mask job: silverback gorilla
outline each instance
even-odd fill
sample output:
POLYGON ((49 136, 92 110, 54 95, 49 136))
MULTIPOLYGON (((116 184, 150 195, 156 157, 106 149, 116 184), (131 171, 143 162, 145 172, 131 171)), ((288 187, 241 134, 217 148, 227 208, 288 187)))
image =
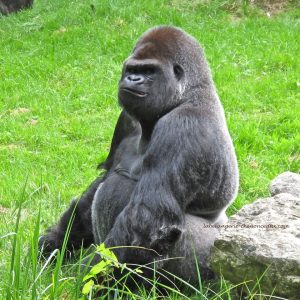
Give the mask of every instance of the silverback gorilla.
MULTIPOLYGON (((210 273, 207 263, 208 256, 217 231, 215 228, 206 228, 205 224, 219 224, 226 221, 225 210, 236 196, 238 185, 238 173, 236 157, 223 112, 203 51, 196 40, 178 28, 161 26, 149 30, 140 38, 129 57, 124 63, 118 93, 119 102, 123 109, 116 125, 109 154, 105 162, 100 165, 105 171, 104 175, 95 180, 79 200, 73 201, 56 226, 50 229, 40 240, 45 256, 57 248, 61 248, 69 221, 74 211, 74 217, 67 246, 68 251, 104 242, 107 247, 118 246, 140 246, 140 248, 128 247, 117 249, 116 254, 120 262, 143 265, 163 258, 174 257, 186 257, 182 260, 164 260, 157 266, 193 283, 198 282, 195 265, 195 254, 203 277, 208 278, 210 273), (147 251, 141 247, 156 250, 147 251)), ((92 264, 99 261, 97 255, 92 264)))

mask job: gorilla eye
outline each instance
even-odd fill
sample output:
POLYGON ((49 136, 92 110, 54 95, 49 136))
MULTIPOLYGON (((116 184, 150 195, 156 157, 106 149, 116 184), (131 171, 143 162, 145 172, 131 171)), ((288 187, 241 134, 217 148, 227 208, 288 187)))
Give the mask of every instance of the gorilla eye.
POLYGON ((132 74, 136 72, 136 69, 134 67, 128 66, 130 67, 126 67, 125 72, 129 73, 133 73, 132 74))
POLYGON ((173 68, 175 76, 179 81, 182 77, 184 72, 181 66, 176 64, 176 66, 175 64, 173 68))
POLYGON ((146 67, 143 71, 144 74, 147 75, 151 75, 155 73, 155 69, 152 67, 146 67))

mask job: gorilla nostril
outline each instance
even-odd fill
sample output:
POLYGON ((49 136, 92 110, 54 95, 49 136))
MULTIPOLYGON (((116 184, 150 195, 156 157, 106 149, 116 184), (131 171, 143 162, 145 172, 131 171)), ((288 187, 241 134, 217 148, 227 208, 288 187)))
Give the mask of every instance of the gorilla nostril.
POLYGON ((136 83, 143 83, 144 81, 144 77, 137 75, 131 74, 133 75, 128 75, 126 78, 128 81, 136 83))

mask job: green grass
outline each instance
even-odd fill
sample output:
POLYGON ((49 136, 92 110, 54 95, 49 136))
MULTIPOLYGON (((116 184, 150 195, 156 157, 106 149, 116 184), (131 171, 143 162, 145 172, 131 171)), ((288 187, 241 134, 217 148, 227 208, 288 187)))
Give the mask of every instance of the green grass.
MULTIPOLYGON (((268 196, 268 182, 283 170, 300 171, 300 9, 298 1, 290 1, 282 12, 277 12, 268 17, 265 10, 258 6, 249 5, 246 1, 220 0, 204 1, 112 1, 104 0, 82 1, 36 0, 33 9, 18 14, 0 18, 0 285, 0 299, 33 299, 45 297, 52 299, 76 299, 80 289, 80 283, 76 277, 76 266, 44 268, 37 261, 36 243, 38 232, 53 224, 68 205, 72 197, 79 195, 97 174, 96 165, 105 158, 108 152, 113 131, 120 110, 117 104, 117 85, 123 60, 127 57, 139 36, 150 27, 161 24, 171 24, 179 26, 197 38, 204 47, 220 97, 224 106, 229 127, 237 152, 240 171, 240 189, 238 198, 228 212, 233 213, 245 204, 253 201, 258 197, 268 196), (96 8, 94 12, 90 6, 92 2, 96 8)), ((221 281, 220 293, 227 289, 221 281)))

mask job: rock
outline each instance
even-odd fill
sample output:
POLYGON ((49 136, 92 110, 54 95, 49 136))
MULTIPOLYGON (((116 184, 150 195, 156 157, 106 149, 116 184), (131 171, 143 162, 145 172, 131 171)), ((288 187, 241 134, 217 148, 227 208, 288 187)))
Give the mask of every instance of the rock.
POLYGON ((297 197, 300 197, 300 174, 298 174, 290 172, 284 172, 273 180, 270 184, 269 188, 272 196, 273 196, 280 193, 289 193, 297 197))
POLYGON ((215 241, 210 260, 211 267, 214 271, 233 283, 239 284, 249 280, 246 285, 251 289, 256 286, 256 292, 261 294, 277 296, 295 300, 299 299, 300 291, 300 197, 298 193, 300 186, 299 175, 287 172, 277 177, 271 184, 272 193, 277 195, 264 199, 259 199, 253 203, 245 206, 235 215, 230 218, 227 224, 221 226, 220 233, 215 241), (291 193, 281 193, 283 191, 291 193))
POLYGON ((33 1, 34 0, 0 0, 0 13, 4 15, 7 15, 11 13, 16 12, 23 9, 32 7, 33 1))

